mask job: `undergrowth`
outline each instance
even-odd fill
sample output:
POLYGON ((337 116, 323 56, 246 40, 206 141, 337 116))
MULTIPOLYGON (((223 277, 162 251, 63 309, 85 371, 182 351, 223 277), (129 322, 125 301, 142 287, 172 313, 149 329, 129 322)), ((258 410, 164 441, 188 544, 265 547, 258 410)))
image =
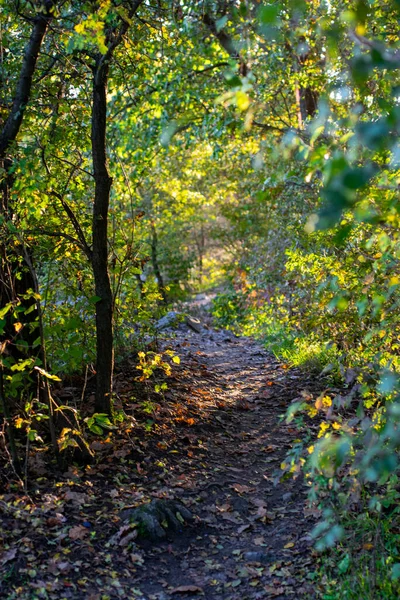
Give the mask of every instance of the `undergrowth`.
POLYGON ((387 349, 372 336, 364 336, 364 343, 346 345, 346 329, 341 327, 343 312, 322 309, 314 302, 306 303, 300 294, 266 294, 250 284, 241 284, 214 300, 213 312, 216 322, 243 335, 250 335, 261 341, 275 356, 288 365, 325 378, 327 389, 319 395, 305 389, 302 398, 296 398, 288 409, 287 420, 293 422, 300 434, 281 467, 283 477, 296 477, 302 470, 310 486, 310 502, 322 515, 313 533, 317 551, 321 553, 318 577, 322 600, 393 600, 400 597, 400 543, 398 461, 400 411, 395 390, 397 379, 395 371, 398 359, 392 346, 387 349), (315 323, 326 319, 322 327, 315 327, 315 323), (319 422, 316 435, 315 421, 319 422))

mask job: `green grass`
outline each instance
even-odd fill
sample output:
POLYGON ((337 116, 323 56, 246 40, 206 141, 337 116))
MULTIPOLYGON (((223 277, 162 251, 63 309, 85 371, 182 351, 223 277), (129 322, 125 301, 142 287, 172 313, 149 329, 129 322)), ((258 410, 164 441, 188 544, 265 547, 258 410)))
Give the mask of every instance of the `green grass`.
POLYGON ((397 507, 386 514, 371 513, 366 509, 357 514, 349 512, 342 516, 342 522, 348 534, 337 547, 321 557, 319 577, 324 591, 320 594, 323 600, 399 600, 400 593, 400 521, 397 507))

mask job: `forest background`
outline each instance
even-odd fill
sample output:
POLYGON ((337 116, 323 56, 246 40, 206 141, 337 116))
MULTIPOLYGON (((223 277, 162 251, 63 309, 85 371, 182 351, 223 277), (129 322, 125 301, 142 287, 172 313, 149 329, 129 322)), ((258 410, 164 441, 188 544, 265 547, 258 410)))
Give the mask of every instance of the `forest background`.
POLYGON ((282 467, 283 476, 296 475, 301 468, 311 480, 313 500, 324 506, 324 517, 316 534, 320 548, 340 547, 334 561, 345 580, 351 552, 343 540, 347 518, 355 530, 379 531, 385 551, 376 560, 389 590, 400 575, 397 541, 399 417, 399 198, 400 56, 398 32, 400 4, 396 1, 235 1, 23 1, 1 0, 0 88, 1 246, 0 326, 2 331, 0 389, 4 447, 16 476, 24 478, 26 450, 49 445, 60 463, 74 447, 89 459, 88 437, 118 425, 125 416, 113 406, 112 381, 114 362, 136 351, 143 378, 179 358, 148 350, 148 340, 167 308, 196 292, 219 287, 213 310, 219 324, 259 338, 286 363, 327 375, 347 392, 292 404, 288 418, 304 425, 310 417, 321 421, 317 440, 305 432, 282 467), (87 378, 96 373, 95 405, 57 406, 51 387, 79 373, 87 378))

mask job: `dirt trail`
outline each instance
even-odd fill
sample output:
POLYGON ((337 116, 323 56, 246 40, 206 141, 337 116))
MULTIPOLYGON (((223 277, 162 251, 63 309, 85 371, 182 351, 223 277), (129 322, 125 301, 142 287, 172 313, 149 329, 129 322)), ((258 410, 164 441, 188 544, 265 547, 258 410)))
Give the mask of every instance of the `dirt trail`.
POLYGON ((162 547, 147 551, 147 569, 139 579, 138 586, 152 600, 168 600, 181 595, 186 598, 197 598, 202 591, 208 600, 226 599, 311 598, 314 593, 308 576, 312 563, 309 536, 312 520, 305 510, 305 488, 300 482, 289 481, 276 487, 272 482, 296 433, 280 420, 288 404, 304 386, 304 378, 297 372, 286 370, 257 343, 247 338, 238 338, 227 332, 204 329, 200 334, 182 330, 171 345, 181 356, 181 365, 171 391, 176 401, 194 404, 195 423, 183 439, 187 446, 186 457, 182 451, 182 439, 173 472, 166 477, 165 484, 202 520, 196 531, 190 531, 170 544, 168 552, 162 547), (162 572, 165 588, 160 592, 160 576, 162 572))
MULTIPOLYGON (((314 568, 309 534, 314 520, 306 507, 304 485, 299 481, 289 481, 274 487, 273 480, 297 432, 280 419, 289 404, 305 387, 315 385, 302 374, 286 368, 254 341, 206 326, 197 334, 181 323, 176 332, 167 333, 163 346, 175 350, 182 361, 175 366, 164 398, 151 408, 151 422, 147 424, 142 401, 135 390, 137 372, 134 360, 128 362, 117 372, 115 390, 126 413, 131 412, 133 425, 125 424, 108 438, 94 440, 97 463, 86 468, 73 466, 66 473, 48 478, 48 467, 40 462, 40 451, 32 455, 30 495, 16 491, 11 483, 0 499, 4 550, 0 558, 0 597, 12 600, 118 600, 165 600, 184 599, 229 600, 306 599, 315 598, 310 574, 314 568), (180 499, 195 516, 194 522, 160 544, 141 543, 129 545, 127 536, 115 544, 115 533, 127 530, 120 516, 127 505, 136 506, 155 498, 180 499)), ((80 398, 80 389, 69 391, 80 398)))

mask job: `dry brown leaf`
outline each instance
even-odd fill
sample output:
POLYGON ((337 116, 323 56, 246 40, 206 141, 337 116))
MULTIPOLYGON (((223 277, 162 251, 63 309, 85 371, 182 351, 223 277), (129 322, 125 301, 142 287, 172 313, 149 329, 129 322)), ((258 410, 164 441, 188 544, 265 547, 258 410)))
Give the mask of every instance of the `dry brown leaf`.
POLYGON ((232 510, 232 506, 228 503, 226 503, 222 505, 216 507, 217 510, 221 512, 227 512, 232 510))
POLYGON ((258 518, 262 518, 266 516, 267 512, 266 508, 264 506, 260 506, 257 511, 257 516, 258 518))
POLYGON ((256 546, 261 546, 265 544, 265 538, 261 536, 260 537, 254 538, 254 540, 253 541, 256 546))
POLYGON ((86 535, 88 535, 89 532, 87 528, 81 525, 79 525, 71 528, 68 533, 70 539, 75 540, 80 540, 84 539, 86 535))
POLYGON ((222 513, 221 516, 222 519, 236 524, 239 524, 241 521, 236 518, 233 514, 229 513, 222 513))
POLYGON ((192 585, 184 585, 173 589, 170 594, 183 593, 199 593, 203 595, 204 595, 204 592, 202 588, 198 586, 192 585))
POLYGON ((61 516, 49 517, 46 522, 49 527, 55 527, 60 526, 64 523, 66 519, 60 515, 61 516))
POLYGON ((249 493, 255 488, 251 488, 248 486, 240 484, 235 484, 230 486, 233 490, 240 494, 243 493, 249 493))
POLYGON ((67 490, 64 495, 64 498, 66 501, 70 501, 75 505, 79 506, 86 503, 88 499, 88 495, 86 493, 71 491, 73 490, 67 490))
POLYGON ((279 588, 272 586, 268 585, 264 587, 264 591, 272 595, 273 596, 279 596, 285 593, 285 588, 281 587, 277 587, 279 588))
POLYGON ((3 565, 13 560, 16 556, 17 552, 17 548, 11 548, 11 549, 4 553, 1 557, 1 564, 3 565))

